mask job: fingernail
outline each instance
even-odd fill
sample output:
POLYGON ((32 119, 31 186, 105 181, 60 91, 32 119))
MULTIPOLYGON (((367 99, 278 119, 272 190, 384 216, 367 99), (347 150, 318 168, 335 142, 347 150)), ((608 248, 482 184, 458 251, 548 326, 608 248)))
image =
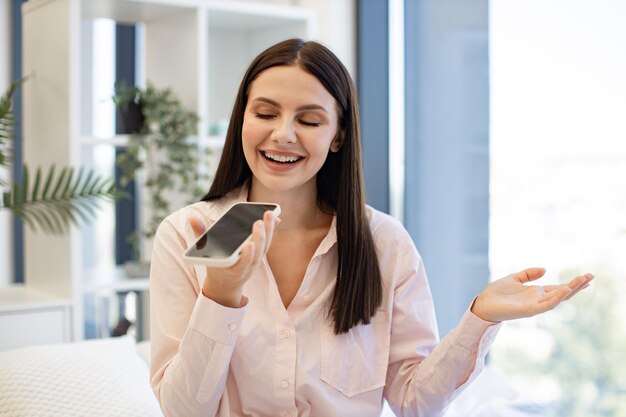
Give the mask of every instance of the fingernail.
POLYGON ((277 225, 281 223, 282 221, 282 219, 278 217, 276 217, 275 220, 275 225, 277 225))

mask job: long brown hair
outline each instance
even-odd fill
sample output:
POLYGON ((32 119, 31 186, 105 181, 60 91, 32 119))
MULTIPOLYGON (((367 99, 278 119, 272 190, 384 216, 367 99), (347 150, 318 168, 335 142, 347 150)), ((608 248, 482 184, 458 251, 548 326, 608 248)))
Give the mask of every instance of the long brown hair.
POLYGON ((244 155, 242 144, 242 128, 245 110, 251 85, 261 72, 272 67, 297 65, 317 78, 335 99, 338 105, 339 123, 338 133, 341 137, 341 147, 338 152, 329 152, 326 160, 316 177, 318 207, 330 207, 336 212, 337 220, 338 270, 333 298, 329 308, 329 315, 333 319, 335 334, 345 333, 359 323, 368 324, 382 301, 382 282, 374 244, 365 210, 364 184, 362 171, 358 103, 354 85, 346 69, 337 57, 326 47, 316 42, 291 39, 279 43, 262 52, 247 69, 236 96, 224 147, 215 178, 208 193, 203 197, 203 201, 213 200, 244 184, 252 175, 244 155))

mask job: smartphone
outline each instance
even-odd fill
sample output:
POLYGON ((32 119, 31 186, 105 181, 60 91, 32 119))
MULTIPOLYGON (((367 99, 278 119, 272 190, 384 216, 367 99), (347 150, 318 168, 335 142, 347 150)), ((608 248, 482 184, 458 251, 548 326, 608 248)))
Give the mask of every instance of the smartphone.
POLYGON ((265 211, 272 211, 276 218, 280 213, 280 205, 272 203, 240 202, 232 205, 198 240, 185 251, 183 258, 189 263, 206 265, 208 266, 226 268, 235 264, 240 257, 243 244, 251 239, 253 222, 263 218, 265 211))

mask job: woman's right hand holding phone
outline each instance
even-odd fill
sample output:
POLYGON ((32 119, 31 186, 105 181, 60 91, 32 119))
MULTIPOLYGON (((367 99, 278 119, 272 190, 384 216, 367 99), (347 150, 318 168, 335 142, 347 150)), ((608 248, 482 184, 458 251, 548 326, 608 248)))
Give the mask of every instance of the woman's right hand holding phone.
MULTIPOLYGON (((246 299, 243 295, 243 287, 252 274, 260 265, 269 248, 275 226, 279 221, 270 210, 264 213, 263 220, 259 220, 254 223, 252 229, 252 239, 243 246, 239 260, 229 268, 220 268, 206 267, 206 278, 202 290, 203 295, 218 303, 227 307, 238 308, 246 304, 246 299)), ((197 218, 193 217, 188 220, 196 237, 200 237, 207 229, 197 218)))

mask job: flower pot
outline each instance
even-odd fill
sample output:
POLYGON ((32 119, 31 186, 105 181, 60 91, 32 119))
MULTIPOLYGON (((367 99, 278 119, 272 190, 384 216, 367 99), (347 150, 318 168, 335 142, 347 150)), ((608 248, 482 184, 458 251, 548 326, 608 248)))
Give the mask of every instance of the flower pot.
POLYGON ((117 108, 116 114, 117 120, 117 133, 122 134, 132 134, 139 133, 143 127, 145 118, 142 112, 142 105, 140 101, 139 103, 133 102, 129 102, 127 105, 117 108))
POLYGON ((145 278, 149 277, 150 267, 150 263, 142 261, 128 261, 123 264, 123 269, 125 273, 128 278, 145 278))

